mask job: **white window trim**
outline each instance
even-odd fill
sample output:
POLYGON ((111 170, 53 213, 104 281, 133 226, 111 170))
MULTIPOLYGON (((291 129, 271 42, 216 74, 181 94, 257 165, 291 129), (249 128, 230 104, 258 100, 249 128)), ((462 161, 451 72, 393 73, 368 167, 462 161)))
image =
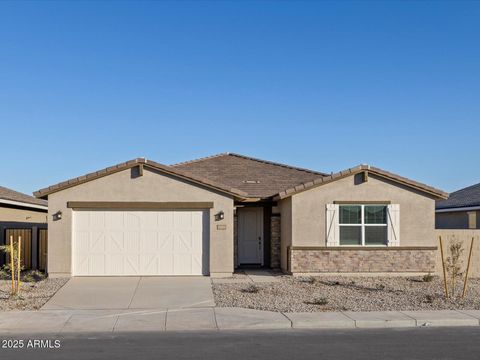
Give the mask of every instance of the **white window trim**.
MULTIPOLYGON (((365 228, 372 226, 380 227, 380 226, 388 228, 388 213, 387 214, 386 224, 366 224, 364 216, 365 206, 383 206, 388 207, 388 204, 371 204, 365 203, 367 204, 340 204, 339 211, 339 219, 338 230, 339 238, 338 242, 339 246, 350 247, 356 246, 359 247, 388 247, 388 233, 387 235, 387 239, 385 244, 365 244, 365 228), (340 237, 340 226, 346 226, 357 227, 361 226, 361 244, 355 245, 342 245, 340 237), (340 207, 343 206, 361 206, 361 223, 355 224, 344 224, 340 223, 340 207)), ((386 211, 388 212, 388 208, 386 211)))

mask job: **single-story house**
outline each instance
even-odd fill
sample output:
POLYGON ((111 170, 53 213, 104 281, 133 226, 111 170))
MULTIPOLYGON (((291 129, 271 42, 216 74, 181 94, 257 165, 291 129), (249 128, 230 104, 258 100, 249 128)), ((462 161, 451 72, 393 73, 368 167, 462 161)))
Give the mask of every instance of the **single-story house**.
POLYGON ((287 273, 410 272, 427 272, 435 270, 436 243, 435 234, 435 201, 449 197, 445 192, 368 165, 362 165, 335 173, 328 174, 230 153, 217 155, 168 166, 141 157, 39 190, 33 195, 49 201, 49 234, 48 267, 50 276, 187 275, 230 276, 236 267, 255 266, 278 268, 287 273))
POLYGON ((480 183, 459 190, 451 193, 449 199, 437 201, 436 208, 436 229, 480 229, 480 183))
MULTIPOLYGON (((30 196, 5 187, 0 186, 0 245, 6 244, 12 235, 16 240, 20 235, 23 242, 22 250, 24 255, 23 260, 24 267, 44 270, 46 265, 46 256, 41 252, 44 248, 46 253, 47 231, 47 214, 48 210, 47 201, 30 196)), ((0 266, 4 265, 7 259, 6 254, 0 254, 0 266)))

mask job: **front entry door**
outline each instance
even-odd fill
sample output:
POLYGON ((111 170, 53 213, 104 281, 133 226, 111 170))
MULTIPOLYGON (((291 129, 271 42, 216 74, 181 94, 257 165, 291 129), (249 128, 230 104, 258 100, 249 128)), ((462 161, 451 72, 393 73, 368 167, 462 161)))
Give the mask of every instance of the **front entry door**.
POLYGON ((258 264, 263 265, 263 208, 259 207, 246 207, 237 209, 238 219, 238 261, 240 265, 245 264, 258 264))

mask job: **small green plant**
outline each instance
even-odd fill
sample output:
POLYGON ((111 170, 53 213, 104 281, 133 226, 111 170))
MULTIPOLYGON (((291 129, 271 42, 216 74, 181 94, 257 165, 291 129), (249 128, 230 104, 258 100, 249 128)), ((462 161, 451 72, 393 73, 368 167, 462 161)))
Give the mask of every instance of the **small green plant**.
POLYGON ((383 284, 377 284, 376 287, 377 290, 383 290, 385 289, 385 285, 383 284))
POLYGON ((318 305, 323 306, 328 304, 328 299, 324 297, 315 297, 309 302, 307 303, 314 305, 318 305))
POLYGON ((423 282, 432 282, 434 277, 433 276, 430 272, 429 273, 424 275, 422 279, 423 279, 423 282))
POLYGON ((257 293, 259 292, 259 288, 254 284, 250 284, 245 287, 241 289, 241 292, 248 293, 257 293))
POLYGON ((456 285, 457 280, 461 279, 463 272, 461 271, 462 263, 461 257, 464 250, 462 242, 458 241, 454 237, 449 247, 450 255, 446 260, 446 269, 449 275, 451 286, 451 292, 450 294, 452 298, 455 297, 456 285))
POLYGON ((425 298, 424 302, 427 303, 431 304, 432 303, 434 302, 434 296, 427 294, 425 297, 425 298))
POLYGON ((298 282, 302 283, 313 284, 315 281, 316 280, 312 277, 309 276, 305 277, 300 277, 296 280, 298 280, 298 282))

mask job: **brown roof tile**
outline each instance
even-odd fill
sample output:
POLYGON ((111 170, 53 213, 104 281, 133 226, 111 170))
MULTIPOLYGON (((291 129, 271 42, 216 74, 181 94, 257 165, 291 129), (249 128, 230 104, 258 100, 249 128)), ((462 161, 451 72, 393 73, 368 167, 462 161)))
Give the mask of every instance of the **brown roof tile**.
POLYGON ((258 159, 237 154, 231 153, 224 153, 212 156, 172 165, 173 168, 203 177, 218 181, 248 193, 249 197, 267 198, 277 194, 281 191, 304 183, 313 181, 317 178, 325 175, 324 173, 258 159))

